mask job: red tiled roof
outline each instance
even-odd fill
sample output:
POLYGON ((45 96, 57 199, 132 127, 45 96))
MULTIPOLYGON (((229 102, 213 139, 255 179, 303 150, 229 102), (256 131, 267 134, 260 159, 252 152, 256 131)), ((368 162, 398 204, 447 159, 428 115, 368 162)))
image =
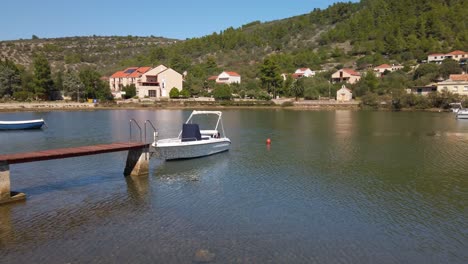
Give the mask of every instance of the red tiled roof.
POLYGON ((303 72, 309 69, 310 68, 300 68, 299 70, 303 71, 303 72))
POLYGON ((228 75, 233 76, 240 76, 238 73, 230 71, 225 71, 228 75))
POLYGON ((448 77, 453 81, 468 81, 468 74, 452 74, 448 77))
POLYGON ((141 77, 141 75, 145 73, 151 69, 151 67, 140 67, 136 69, 133 73, 129 74, 128 78, 129 77, 133 77, 132 78, 138 77, 136 78, 141 77))
POLYGON ((393 68, 389 65, 387 64, 383 64, 376 67, 377 68, 381 69, 386 68, 393 68))
POLYGON ((342 71, 354 76, 360 76, 360 73, 357 72, 351 69, 345 68, 343 69, 342 70, 342 71))
POLYGON ((109 77, 112 78, 121 78, 126 77, 127 74, 124 73, 124 71, 118 71, 116 72, 109 77))
POLYGON ((206 80, 216 80, 218 77, 219 76, 211 76, 206 80))
POLYGON ((448 55, 462 55, 467 54, 466 52, 458 50, 454 50, 456 51, 453 51, 447 54, 448 55))
POLYGON ((151 67, 129 67, 122 71, 115 72, 114 74, 109 77, 111 78, 135 78, 139 77, 143 74, 151 69, 151 67), (128 73, 128 71, 132 71, 130 70, 134 70, 130 73, 128 73))

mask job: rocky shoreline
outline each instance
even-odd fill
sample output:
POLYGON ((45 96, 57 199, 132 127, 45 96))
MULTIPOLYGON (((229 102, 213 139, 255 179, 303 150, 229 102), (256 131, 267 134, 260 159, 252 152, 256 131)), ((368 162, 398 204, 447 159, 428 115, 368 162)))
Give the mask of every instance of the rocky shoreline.
POLYGON ((58 110, 91 110, 95 109, 95 103, 87 103, 65 102, 39 102, 29 103, 15 102, 13 103, 0 103, 0 112, 21 111, 35 111, 58 110))
POLYGON ((354 101, 350 102, 342 103, 334 101, 299 101, 283 100, 261 101, 232 101, 222 102, 212 101, 208 102, 192 101, 184 101, 179 100, 175 101, 140 102, 124 102, 106 104, 94 103, 81 103, 73 102, 53 101, 25 103, 26 102, 16 102, 0 103, 0 112, 31 111, 72 110, 70 111, 83 110, 114 109, 173 109, 196 108, 250 108, 254 109, 265 108, 276 108, 301 109, 329 109, 342 108, 359 109, 359 102, 354 101))

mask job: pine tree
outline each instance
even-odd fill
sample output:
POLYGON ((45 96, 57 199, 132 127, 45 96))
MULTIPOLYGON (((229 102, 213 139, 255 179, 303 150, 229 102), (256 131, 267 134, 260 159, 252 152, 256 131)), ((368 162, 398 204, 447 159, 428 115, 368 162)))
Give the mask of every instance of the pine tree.
POLYGON ((34 93, 36 97, 36 100, 40 98, 45 99, 50 99, 51 93, 54 88, 54 83, 51 76, 51 71, 49 63, 47 59, 44 54, 40 53, 36 54, 33 60, 34 74, 33 82, 34 84, 34 93))
POLYGON ((260 68, 259 76, 263 87, 267 86, 266 87, 268 92, 273 92, 273 95, 276 99, 276 88, 280 87, 282 82, 282 78, 281 77, 279 68, 276 62, 270 58, 266 58, 260 68))
POLYGON ((4 60, 0 60, 0 98, 6 95, 10 96, 21 87, 21 77, 20 72, 16 65, 12 62, 8 60, 2 61, 4 60))

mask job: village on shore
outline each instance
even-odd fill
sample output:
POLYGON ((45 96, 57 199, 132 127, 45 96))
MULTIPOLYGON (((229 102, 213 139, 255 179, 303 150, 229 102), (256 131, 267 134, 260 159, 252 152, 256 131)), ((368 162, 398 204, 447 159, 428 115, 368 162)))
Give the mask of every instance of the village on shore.
MULTIPOLYGON (((355 84, 368 74, 373 74, 377 78, 383 78, 386 74, 402 70, 405 66, 397 64, 383 64, 360 72, 350 68, 343 68, 332 73, 329 81, 330 85, 335 84, 340 84, 341 88, 337 90, 335 94, 330 93, 327 97, 319 97, 315 100, 309 100, 299 97, 281 97, 275 94, 269 94, 269 100, 262 100, 251 98, 246 95, 229 94, 229 100, 219 100, 213 96, 184 96, 184 83, 187 72, 180 73, 171 68, 161 65, 154 67, 130 67, 116 72, 108 77, 101 77, 101 81, 108 83, 113 100, 104 102, 92 98, 80 99, 69 97, 64 94, 60 97, 64 100, 48 101, 18 102, 4 102, 0 104, 0 111, 13 111, 24 110, 28 111, 58 109, 82 109, 137 108, 141 107, 166 108, 246 107, 275 107, 303 109, 321 109, 346 108, 357 109, 362 107, 362 100, 353 96, 353 91, 346 86, 355 84), (133 88, 133 93, 130 97, 126 93, 129 87, 133 88)), ((426 97, 430 94, 450 93, 465 99, 468 95, 468 74, 463 70, 461 74, 450 74, 448 79, 441 79, 428 85, 411 87, 406 89, 406 93, 426 97)), ((241 75, 233 71, 223 71, 218 75, 207 77, 207 93, 212 95, 214 85, 241 85, 241 75)), ((429 54, 425 63, 439 64, 448 59, 458 62, 461 68, 465 70, 468 60, 468 52, 457 50, 446 54, 429 54)), ((324 70, 314 70, 305 67, 297 69, 294 73, 282 73, 281 77, 283 82, 290 78, 295 82, 304 78, 313 78, 324 70)), ((379 108, 387 108, 384 102, 380 102, 379 108)), ((414 69, 421 65, 417 64, 414 69)))

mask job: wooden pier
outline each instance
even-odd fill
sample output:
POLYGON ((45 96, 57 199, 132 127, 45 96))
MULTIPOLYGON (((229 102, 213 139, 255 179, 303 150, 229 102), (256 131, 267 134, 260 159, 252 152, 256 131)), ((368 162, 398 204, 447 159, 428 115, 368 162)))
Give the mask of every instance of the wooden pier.
POLYGON ((77 147, 55 149, 49 150, 10 154, 4 154, 0 155, 0 204, 10 202, 21 200, 25 200, 25 194, 10 191, 10 170, 9 165, 14 164, 66 158, 83 156, 122 151, 128 151, 126 166, 124 172, 124 176, 133 175, 131 176, 147 175, 149 170, 149 143, 137 142, 121 142, 117 143, 77 147))

